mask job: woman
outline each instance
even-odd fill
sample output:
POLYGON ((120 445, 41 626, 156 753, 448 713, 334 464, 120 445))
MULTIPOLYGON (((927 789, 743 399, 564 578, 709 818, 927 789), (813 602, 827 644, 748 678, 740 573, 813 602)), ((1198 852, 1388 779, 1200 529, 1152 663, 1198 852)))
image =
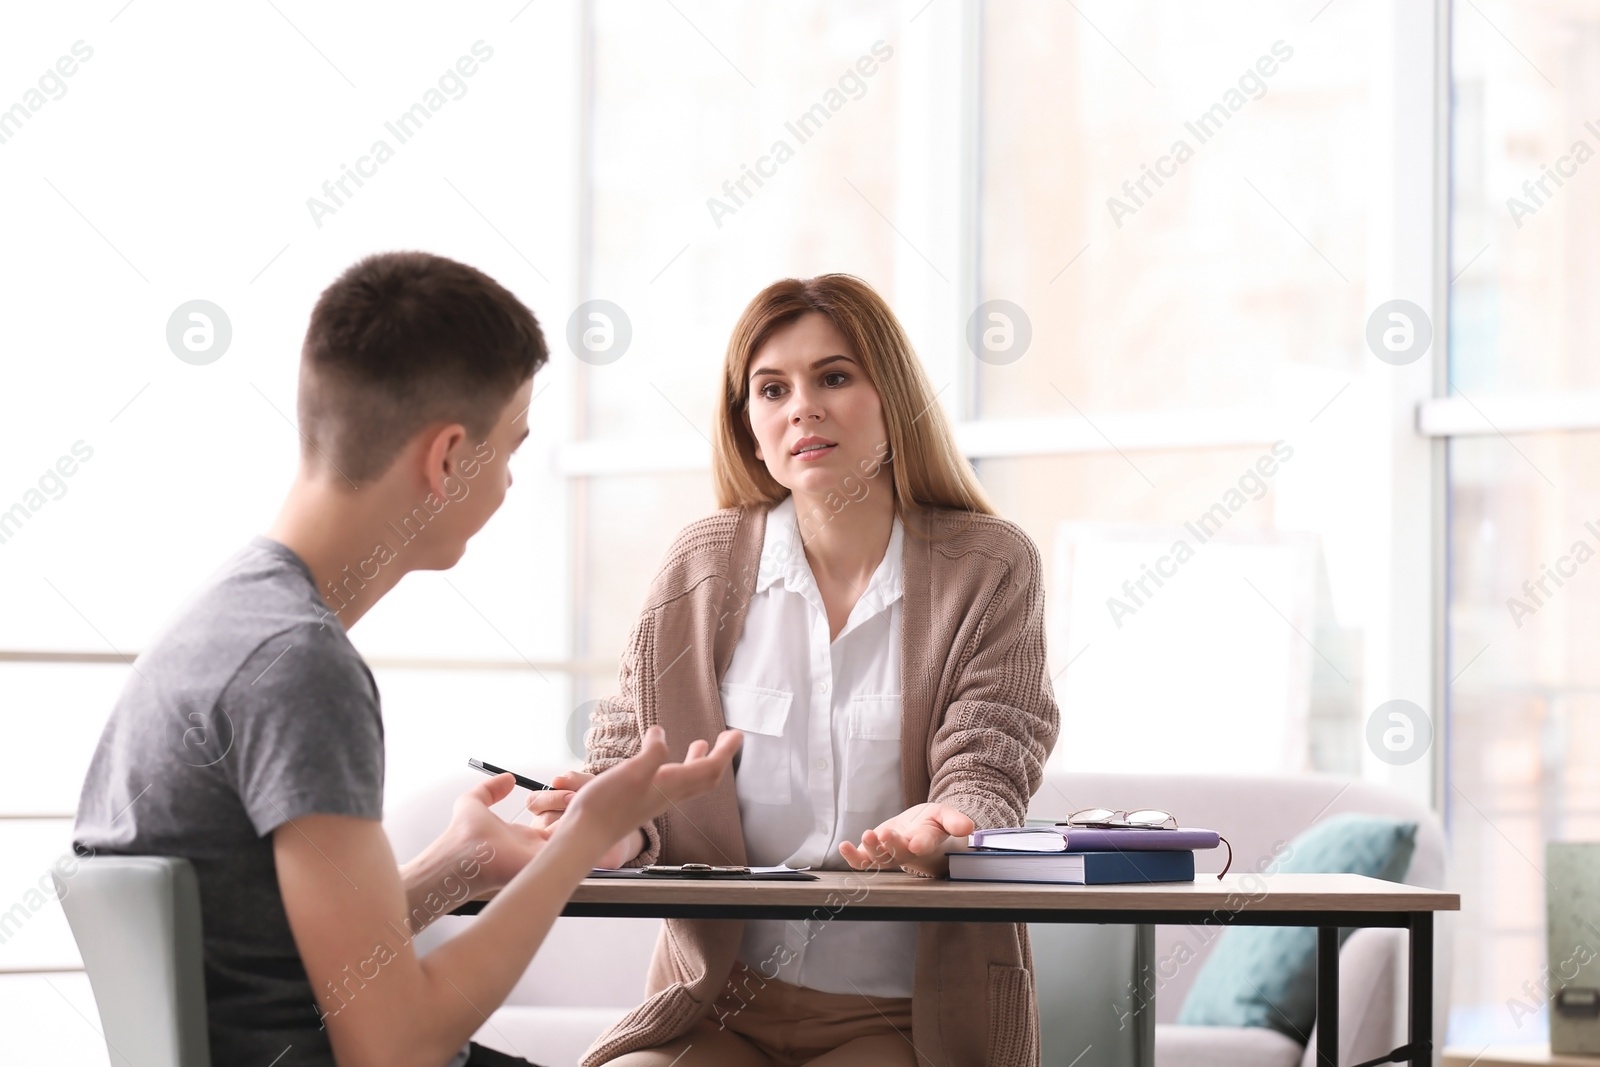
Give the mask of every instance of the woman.
MULTIPOLYGON (((976 827, 1020 825, 1059 727, 1047 672, 1039 557, 1028 537, 995 514, 953 440, 925 375, 892 311, 864 281, 836 274, 772 284, 747 306, 728 345, 714 447, 714 475, 721 511, 684 529, 665 557, 623 659, 620 695, 600 703, 587 736, 588 768, 560 777, 528 803, 548 825, 582 783, 635 752, 648 725, 662 723, 676 746, 735 727, 745 735, 734 778, 620 841, 607 858, 619 866, 697 861, 947 873, 944 855, 976 827)), ((916 1064, 916 1051, 951 1067, 1037 1063, 1038 1031, 1027 936, 1022 925, 668 920, 652 964, 645 1001, 594 1044, 583 1063, 668 1067, 692 1045, 697 1064, 916 1064)))

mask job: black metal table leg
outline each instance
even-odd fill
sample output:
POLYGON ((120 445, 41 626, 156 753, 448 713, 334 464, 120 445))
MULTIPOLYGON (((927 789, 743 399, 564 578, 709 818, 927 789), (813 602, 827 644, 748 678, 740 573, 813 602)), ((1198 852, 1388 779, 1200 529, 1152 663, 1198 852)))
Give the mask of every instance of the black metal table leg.
POLYGON ((1318 1067, 1337 1067, 1339 1040, 1339 927, 1318 927, 1317 944, 1317 1011, 1316 1015, 1318 1067))
POLYGON ((1412 912, 1409 917, 1409 979, 1411 1064, 1415 1067, 1432 1067, 1431 1047, 1433 1032, 1433 949, 1434 917, 1431 911, 1412 912))
MULTIPOLYGON (((1141 1001, 1135 1013, 1137 1029, 1136 1067, 1154 1067, 1156 1003, 1156 994, 1152 993, 1150 997, 1141 1001)), ((1153 980, 1148 987, 1154 991, 1157 987, 1155 969, 1157 964, 1155 945, 1155 926, 1147 924, 1137 926, 1136 943, 1136 959, 1138 963, 1136 970, 1142 983, 1147 979, 1153 980)))

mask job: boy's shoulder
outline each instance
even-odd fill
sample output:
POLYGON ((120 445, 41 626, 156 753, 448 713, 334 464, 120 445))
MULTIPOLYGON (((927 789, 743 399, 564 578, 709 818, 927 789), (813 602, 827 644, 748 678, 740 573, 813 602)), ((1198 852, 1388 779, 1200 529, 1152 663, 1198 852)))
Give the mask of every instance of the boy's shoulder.
POLYGON ((341 624, 318 595, 308 568, 288 548, 259 535, 217 567, 162 624, 133 664, 133 679, 189 703, 224 690, 262 649, 293 643, 301 656, 361 663, 341 624))
POLYGON ((382 726, 376 683, 337 619, 327 611, 304 564, 284 546, 258 536, 211 574, 136 658, 99 740, 79 805, 79 837, 94 846, 129 845, 135 849, 235 838, 273 817, 254 810, 263 777, 286 788, 297 773, 283 762, 313 763, 306 750, 328 748, 362 764, 353 778, 366 798, 357 807, 364 811, 381 802, 382 726), (125 818, 116 815, 148 786, 149 799, 125 818), (164 813, 185 810, 191 815, 168 819, 164 813))
POLYGON ((312 686, 343 696, 377 697, 370 671, 338 619, 318 593, 311 572, 295 553, 277 542, 258 536, 211 574, 134 664, 155 691, 166 690, 165 699, 156 699, 167 711, 175 697, 188 704, 245 703, 269 706, 312 686))

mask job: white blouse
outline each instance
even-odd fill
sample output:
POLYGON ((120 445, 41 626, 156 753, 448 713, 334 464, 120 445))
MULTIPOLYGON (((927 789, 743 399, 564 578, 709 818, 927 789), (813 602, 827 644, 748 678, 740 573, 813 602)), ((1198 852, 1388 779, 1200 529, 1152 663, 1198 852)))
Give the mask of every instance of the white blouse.
MULTIPOLYGON (((802 546, 793 497, 771 508, 767 519, 756 587, 720 694, 727 726, 745 731, 735 785, 750 863, 850 869, 838 850, 841 841, 859 842, 862 833, 904 810, 901 783, 901 619, 903 526, 896 517, 887 550, 837 638, 831 640, 827 613, 802 546)), ((912 994, 917 924, 888 922, 747 920, 739 959, 766 976, 825 992, 907 997, 912 994)))

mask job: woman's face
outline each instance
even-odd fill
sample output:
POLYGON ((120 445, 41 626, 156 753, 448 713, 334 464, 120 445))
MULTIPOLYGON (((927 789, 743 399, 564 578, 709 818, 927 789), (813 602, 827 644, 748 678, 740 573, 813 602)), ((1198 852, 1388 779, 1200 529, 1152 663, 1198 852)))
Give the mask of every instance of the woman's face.
POLYGON ((846 339, 827 316, 813 311, 774 332, 752 358, 749 369, 748 419, 756 445, 756 453, 774 479, 792 492, 819 496, 844 488, 846 477, 862 478, 876 472, 888 448, 880 398, 846 339))

